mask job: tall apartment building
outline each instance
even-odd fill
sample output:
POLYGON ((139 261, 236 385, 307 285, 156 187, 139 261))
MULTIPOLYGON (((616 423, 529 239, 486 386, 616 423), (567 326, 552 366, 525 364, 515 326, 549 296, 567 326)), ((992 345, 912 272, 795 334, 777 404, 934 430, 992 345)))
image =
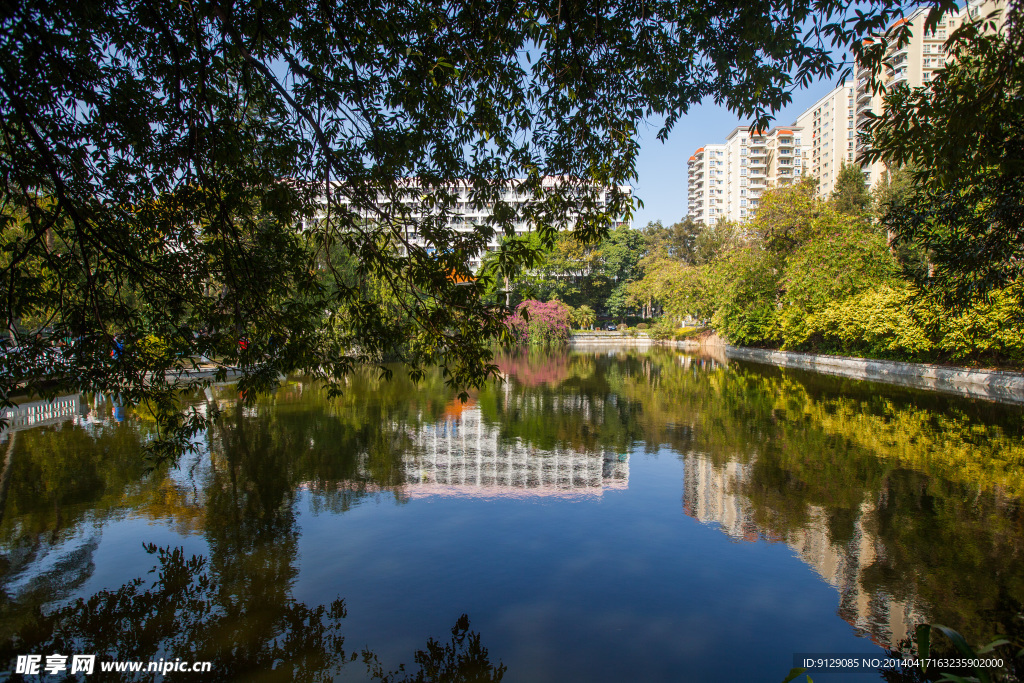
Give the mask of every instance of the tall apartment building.
POLYGON ((710 225, 720 219, 743 221, 754 216, 759 206, 761 194, 769 187, 784 186, 800 178, 809 159, 811 148, 802 130, 795 126, 777 127, 767 131, 753 131, 747 126, 739 126, 732 131, 724 144, 707 145, 697 150, 688 161, 689 203, 689 216, 695 221, 710 225))
MULTIPOLYGON (((858 136, 865 131, 869 113, 882 111, 883 95, 872 91, 870 70, 858 64, 854 80, 839 85, 798 116, 792 127, 775 127, 767 133, 751 132, 748 126, 739 126, 730 133, 724 145, 704 145, 688 161, 689 198, 688 215, 696 221, 709 225, 721 218, 737 221, 749 220, 756 214, 761 194, 768 187, 784 185, 805 174, 817 179, 817 195, 827 198, 833 191, 842 164, 859 164, 869 186, 874 186, 886 172, 885 163, 860 164, 863 147, 858 136)), ((944 44, 952 32, 966 21, 983 21, 995 16, 996 30, 1004 30, 1006 0, 969 0, 965 8, 946 15, 933 31, 925 33, 924 26, 930 9, 921 8, 893 24, 888 31, 909 24, 910 36, 906 44, 889 44, 884 58, 883 87, 888 88, 904 82, 912 88, 927 86, 949 59, 944 44)), ((864 41, 869 43, 877 38, 868 37, 864 41)))
MULTIPOLYGON (((969 0, 966 6, 943 17, 933 31, 925 32, 925 23, 930 10, 925 6, 888 27, 890 33, 909 23, 909 39, 902 45, 893 40, 886 48, 881 82, 886 89, 905 83, 912 88, 926 87, 934 77, 936 70, 941 69, 949 60, 944 44, 952 32, 967 21, 983 21, 992 16, 996 17, 996 31, 1004 30, 1006 4, 1005 0, 969 0)), ((854 94, 854 112, 857 135, 865 131, 869 112, 883 112, 883 92, 872 92, 870 69, 862 65, 857 65, 854 94)), ((869 186, 874 186, 882 177, 886 170, 884 162, 876 162, 862 167, 869 186)), ((854 146, 858 157, 864 149, 860 141, 854 146)), ((870 43, 878 38, 868 37, 863 42, 870 43)))
POLYGON ((719 218, 725 216, 727 211, 725 190, 726 178, 726 157, 727 145, 719 144, 710 144, 698 149, 688 160, 688 181, 689 185, 688 204, 688 215, 705 224, 715 223, 719 218))
POLYGON ((816 102, 796 119, 796 127, 810 133, 811 153, 809 165, 803 170, 817 181, 818 196, 827 197, 833 192, 838 173, 843 164, 854 164, 857 132, 854 113, 854 81, 848 81, 835 88, 816 102))

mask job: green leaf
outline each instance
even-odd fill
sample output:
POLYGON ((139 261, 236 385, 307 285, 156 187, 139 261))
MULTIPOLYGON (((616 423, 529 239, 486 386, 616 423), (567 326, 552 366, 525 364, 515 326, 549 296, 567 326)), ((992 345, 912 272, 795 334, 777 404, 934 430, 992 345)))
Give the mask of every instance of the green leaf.
POLYGON ((797 667, 796 668, 792 668, 787 676, 781 683, 789 683, 808 670, 807 668, 797 667))

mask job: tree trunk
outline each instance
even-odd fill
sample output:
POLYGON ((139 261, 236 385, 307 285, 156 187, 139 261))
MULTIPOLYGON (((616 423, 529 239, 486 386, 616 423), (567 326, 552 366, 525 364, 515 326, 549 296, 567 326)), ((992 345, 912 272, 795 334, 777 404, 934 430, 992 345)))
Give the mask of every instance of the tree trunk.
POLYGON ((2 472, 0 475, 0 524, 4 517, 11 477, 13 456, 17 431, 11 431, 2 472))

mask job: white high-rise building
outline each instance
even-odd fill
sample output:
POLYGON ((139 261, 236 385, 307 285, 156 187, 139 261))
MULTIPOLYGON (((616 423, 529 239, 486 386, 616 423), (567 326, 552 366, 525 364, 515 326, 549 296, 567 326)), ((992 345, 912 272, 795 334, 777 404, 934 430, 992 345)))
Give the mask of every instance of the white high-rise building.
POLYGON ((810 137, 811 155, 807 173, 817 181, 817 192, 820 197, 829 197, 834 189, 839 170, 845 164, 855 164, 856 129, 854 113, 854 81, 848 81, 835 88, 819 100, 797 118, 796 126, 805 131, 804 138, 810 137))
MULTIPOLYGON (((863 164, 860 158, 864 148, 858 136, 865 131, 869 112, 882 112, 883 92, 872 92, 870 69, 858 65, 855 79, 837 86, 798 116, 792 126, 779 126, 766 133, 740 125, 729 134, 724 144, 708 144, 696 151, 688 163, 689 199, 688 216, 707 225, 722 218, 742 222, 750 219, 757 213, 761 195, 767 188, 787 185, 805 174, 817 180, 817 195, 825 198, 833 193, 840 168, 845 164, 859 164, 869 186, 873 187, 887 171, 884 163, 863 164)), ((1005 30, 1005 0, 969 0, 965 8, 945 16, 933 31, 925 33, 924 26, 930 9, 921 8, 893 24, 888 31, 910 24, 910 38, 905 44, 889 44, 884 58, 883 87, 888 89, 903 82, 913 88, 927 86, 948 60, 944 44, 954 30, 967 21, 984 21, 995 17, 996 30, 1005 30)), ((877 39, 870 37, 864 40, 869 43, 877 39)))
POLYGON ((688 161, 689 197, 689 217, 706 225, 721 219, 744 221, 756 215, 762 193, 770 187, 783 186, 793 183, 800 178, 810 157, 810 146, 803 131, 795 126, 777 127, 767 131, 751 131, 748 126, 739 126, 732 131, 724 144, 706 145, 695 152, 688 161))
POLYGON ((727 178, 726 169, 726 144, 710 144, 697 150, 688 162, 689 195, 688 214, 696 220, 705 224, 715 223, 719 218, 727 217, 727 198, 725 192, 727 178))

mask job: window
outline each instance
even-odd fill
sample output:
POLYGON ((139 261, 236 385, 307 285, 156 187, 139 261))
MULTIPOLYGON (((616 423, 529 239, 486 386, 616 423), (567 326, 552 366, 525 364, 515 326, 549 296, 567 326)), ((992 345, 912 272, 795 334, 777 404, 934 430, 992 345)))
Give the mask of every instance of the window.
POLYGON ((741 168, 740 172, 741 176, 746 176, 747 174, 747 169, 745 168, 741 168))
POLYGON ((745 207, 747 204, 747 200, 745 199, 741 199, 740 201, 740 205, 741 207, 745 207))
POLYGON ((745 196, 747 191, 745 190, 747 189, 741 189, 740 191, 740 195, 743 196, 745 196))

